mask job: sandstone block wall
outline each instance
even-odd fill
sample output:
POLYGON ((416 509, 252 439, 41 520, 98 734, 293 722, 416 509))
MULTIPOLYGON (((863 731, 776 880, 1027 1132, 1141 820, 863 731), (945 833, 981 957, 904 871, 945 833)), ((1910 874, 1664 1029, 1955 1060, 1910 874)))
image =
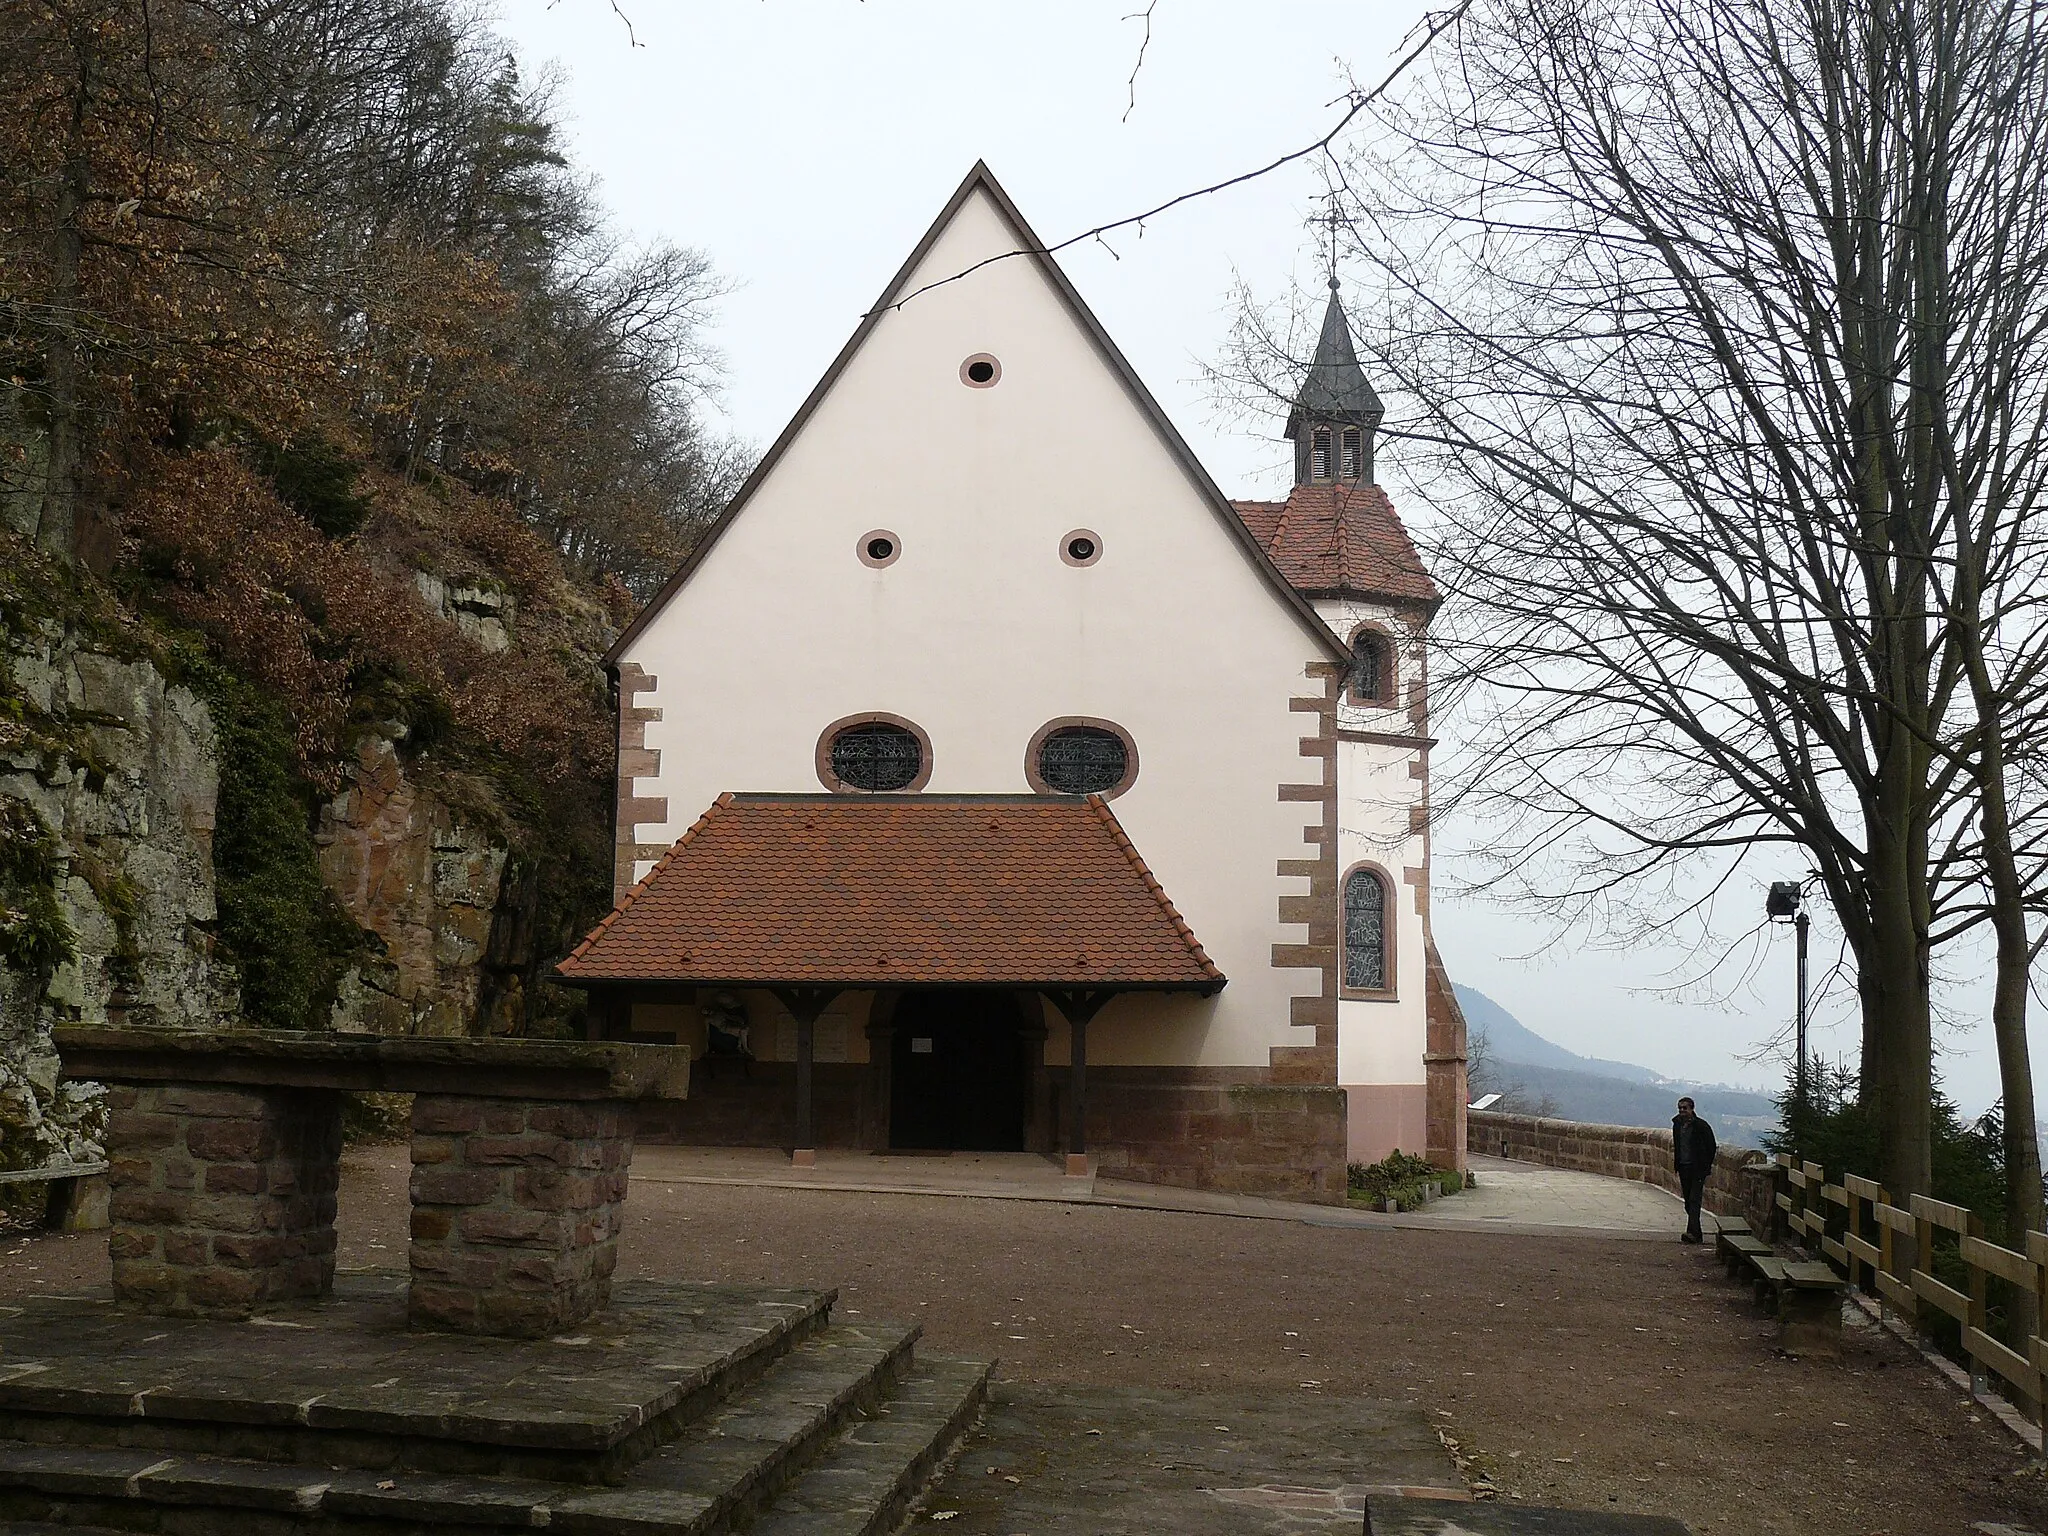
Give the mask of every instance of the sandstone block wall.
POLYGON ((1331 1086, 1255 1083, 1209 1083, 1148 1076, 1143 1069, 1091 1068, 1088 1075, 1087 1131, 1089 1152, 1100 1174, 1173 1186, 1342 1205, 1346 1196, 1346 1094, 1331 1086))
POLYGON ((109 1243, 116 1299, 160 1314, 243 1317, 266 1303, 325 1294, 331 1289, 335 1260, 334 1223, 342 1136, 340 1094, 331 1090, 166 1085, 109 1089, 109 1243))
MULTIPOLYGON (((1669 1129, 1611 1126, 1484 1111, 1468 1112, 1467 1133, 1470 1152, 1651 1183, 1677 1194, 1679 1190, 1669 1129)), ((1718 1214, 1745 1216, 1759 1233, 1771 1229, 1775 1175, 1748 1166, 1758 1153, 1723 1147, 1705 1189, 1705 1207, 1718 1214)))
MULTIPOLYGON (((1279 1085, 1198 1077, 1199 1069, 1091 1067, 1088 1074, 1088 1151, 1100 1172, 1112 1177, 1218 1191, 1341 1204, 1345 1194, 1345 1090, 1324 1085, 1279 1085)), ((693 1078, 688 1100, 643 1102, 636 1116, 641 1137, 690 1145, 791 1146, 794 1132, 794 1069, 787 1063, 755 1063, 743 1079, 729 1063, 693 1078)), ((818 1146, 884 1149, 890 1144, 885 1082, 870 1064, 820 1064, 814 1069, 815 1123, 818 1146)), ((1040 1068, 1027 1122, 1027 1147, 1054 1152, 1064 1148, 1066 1069, 1040 1068), (1034 1127, 1043 1128, 1047 1144, 1039 1145, 1034 1127)))
POLYGON ((614 1270, 633 1145, 633 1107, 624 1103, 465 1098, 419 1094, 413 1107, 409 1312, 416 1324, 472 1332, 539 1338, 566 1328, 606 1303, 614 1270))

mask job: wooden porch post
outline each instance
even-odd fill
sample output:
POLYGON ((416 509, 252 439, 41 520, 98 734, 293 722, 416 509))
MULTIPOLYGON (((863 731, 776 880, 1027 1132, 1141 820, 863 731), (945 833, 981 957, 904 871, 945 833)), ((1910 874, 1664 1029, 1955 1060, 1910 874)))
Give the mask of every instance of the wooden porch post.
POLYGON ((792 1150, 792 1166, 813 1167, 816 1162, 813 1089, 814 1031, 816 1019, 837 996, 840 989, 828 987, 774 988, 776 995, 790 1011, 797 1025, 796 1096, 795 1144, 792 1150))
POLYGON ((1086 1044, 1088 1023, 1115 994, 1112 990, 1048 989, 1045 993, 1067 1018, 1070 1027, 1069 1118, 1065 1171, 1069 1177, 1083 1177, 1089 1172, 1086 1150, 1086 1044))

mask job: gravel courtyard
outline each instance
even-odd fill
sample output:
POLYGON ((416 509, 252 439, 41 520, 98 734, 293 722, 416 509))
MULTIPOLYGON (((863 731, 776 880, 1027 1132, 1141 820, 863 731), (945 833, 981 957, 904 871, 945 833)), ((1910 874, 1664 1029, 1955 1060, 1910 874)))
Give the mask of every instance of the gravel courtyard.
MULTIPOLYGON (((1984 1521, 2048 1531, 2048 1482, 2012 1439, 1885 1335, 1857 1329, 1841 1364, 1789 1360, 1773 1352, 1773 1329, 1706 1253, 1677 1244, 1381 1229, 1349 1231, 1218 1216, 1026 1202, 639 1182, 630 1198, 621 1272, 641 1276, 838 1286, 843 1313, 922 1320, 932 1352, 997 1358, 1010 1381, 1233 1394, 1259 1405, 1312 1394, 1405 1400, 1423 1406, 1506 1497, 1676 1515, 1701 1533, 1808 1533, 1813 1536, 1967 1532, 1984 1521)), ((376 1146, 350 1153, 340 1203, 343 1266, 402 1266, 407 1215, 405 1148, 376 1146)), ((104 1240, 96 1236, 10 1238, 0 1252, 0 1295, 97 1289, 108 1284, 104 1240)))

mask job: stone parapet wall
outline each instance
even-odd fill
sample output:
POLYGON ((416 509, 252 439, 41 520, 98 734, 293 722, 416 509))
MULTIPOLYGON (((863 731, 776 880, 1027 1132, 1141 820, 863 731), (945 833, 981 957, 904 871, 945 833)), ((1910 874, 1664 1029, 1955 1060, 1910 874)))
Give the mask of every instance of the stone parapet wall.
POLYGON ((472 1332, 537 1338, 561 1331, 602 1306, 609 1297, 633 1147, 633 1105, 616 1101, 489 1100, 421 1093, 413 1104, 409 1312, 415 1324, 472 1332))
POLYGON ((109 1089, 109 1245, 117 1300, 168 1315, 242 1317, 268 1302, 323 1295, 331 1286, 335 1262, 334 1224, 342 1135, 340 1094, 326 1089, 204 1087, 163 1084, 109 1089))
MULTIPOLYGON (((1677 1194, 1679 1190, 1669 1129, 1614 1126, 1472 1110, 1467 1115, 1467 1145, 1470 1152, 1650 1183, 1677 1194)), ((1705 1189, 1705 1207, 1718 1214, 1745 1216, 1757 1231, 1770 1230, 1776 1179, 1767 1166, 1752 1166, 1762 1155, 1748 1150, 1722 1147, 1705 1189)))
POLYGON ((1190 1081, 1169 1069, 1091 1068, 1088 1080, 1087 1129, 1089 1153, 1100 1174, 1173 1186, 1341 1205, 1346 1197, 1346 1093, 1340 1088, 1318 1085, 1190 1081))

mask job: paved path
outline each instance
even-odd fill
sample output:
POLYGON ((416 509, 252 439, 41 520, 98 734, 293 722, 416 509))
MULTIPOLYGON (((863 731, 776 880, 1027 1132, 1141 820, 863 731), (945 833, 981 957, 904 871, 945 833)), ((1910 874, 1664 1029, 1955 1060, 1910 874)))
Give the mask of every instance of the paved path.
POLYGON ((1649 1184, 1475 1154, 1471 1160, 1478 1187, 1430 1207, 1426 1214, 1453 1217, 1461 1224, 1567 1226, 1587 1229, 1652 1233, 1672 1237, 1683 1227, 1683 1205, 1675 1195, 1649 1184))
POLYGON ((879 1154, 821 1149, 816 1169, 792 1168, 786 1155, 772 1149, 685 1147, 649 1144, 635 1148, 635 1181, 1062 1202, 1283 1220, 1325 1227, 1380 1227, 1480 1231, 1521 1235, 1572 1235, 1641 1240, 1672 1240, 1683 1222, 1677 1198, 1650 1185, 1486 1157, 1472 1159, 1479 1187, 1436 1202, 1423 1211, 1395 1214, 1144 1184, 1103 1177, 1067 1178, 1050 1159, 1025 1153, 879 1154))

